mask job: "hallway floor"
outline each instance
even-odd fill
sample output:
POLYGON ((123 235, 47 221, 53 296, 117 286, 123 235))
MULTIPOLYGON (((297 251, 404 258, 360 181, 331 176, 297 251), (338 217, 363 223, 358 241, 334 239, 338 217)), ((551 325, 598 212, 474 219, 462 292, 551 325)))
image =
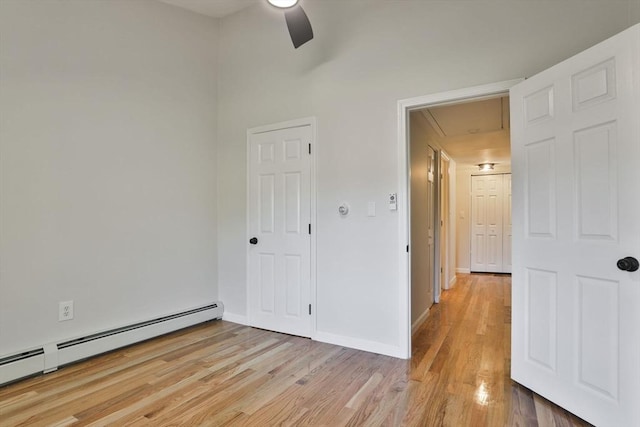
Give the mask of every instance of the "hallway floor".
POLYGON ((432 307, 428 320, 413 336, 413 354, 411 365, 409 388, 419 389, 429 403, 413 418, 429 420, 427 425, 490 426, 588 426, 589 424, 510 380, 511 275, 459 274, 453 290, 443 292, 441 303, 432 307))

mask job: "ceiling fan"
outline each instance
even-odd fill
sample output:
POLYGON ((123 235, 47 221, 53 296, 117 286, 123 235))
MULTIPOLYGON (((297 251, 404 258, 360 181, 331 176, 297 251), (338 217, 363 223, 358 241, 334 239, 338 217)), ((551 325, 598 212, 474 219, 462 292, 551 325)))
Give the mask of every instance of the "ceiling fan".
POLYGON ((299 0, 267 0, 271 5, 284 10, 285 18, 291 39, 296 49, 313 38, 313 31, 309 20, 305 12, 299 4, 299 0))

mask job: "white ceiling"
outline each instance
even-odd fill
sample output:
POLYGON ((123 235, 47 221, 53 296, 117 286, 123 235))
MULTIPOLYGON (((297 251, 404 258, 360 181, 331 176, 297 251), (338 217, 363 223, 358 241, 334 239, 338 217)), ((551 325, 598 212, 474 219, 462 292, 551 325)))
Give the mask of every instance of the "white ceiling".
POLYGON ((426 118, 434 132, 439 136, 438 141, 447 153, 459 164, 474 165, 479 163, 490 162, 505 165, 510 164, 510 136, 509 97, 503 97, 457 104, 435 107, 421 110, 422 115, 426 118))
POLYGON ((264 0, 159 0, 159 1, 212 17, 219 18, 229 15, 252 5, 259 3, 264 0))
POLYGON ((497 131, 509 128, 509 111, 508 98, 502 97, 472 102, 429 108, 422 111, 427 119, 441 137, 451 137, 472 134, 476 134, 497 131))
POLYGON ((465 135, 447 138, 440 141, 441 147, 460 165, 476 165, 480 163, 493 163, 503 166, 508 166, 511 162, 510 140, 509 131, 505 130, 501 131, 483 133, 472 135, 465 135))

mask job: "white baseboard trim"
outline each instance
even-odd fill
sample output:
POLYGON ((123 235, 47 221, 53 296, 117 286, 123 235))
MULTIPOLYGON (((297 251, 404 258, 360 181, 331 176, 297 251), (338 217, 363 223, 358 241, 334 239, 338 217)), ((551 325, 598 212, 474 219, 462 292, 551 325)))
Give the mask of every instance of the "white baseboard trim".
POLYGON ((457 281, 457 277, 455 276, 450 279, 447 289, 451 289, 455 285, 457 281))
POLYGON ((246 315, 240 315, 232 313, 224 312, 223 315, 222 320, 223 320, 243 325, 249 325, 248 318, 246 315))
POLYGON ((430 309, 428 307, 416 320, 412 325, 412 335, 416 332, 423 323, 427 320, 430 309))
POLYGON ((404 359, 408 359, 410 356, 398 346, 392 346, 387 344, 366 340, 323 332, 317 331, 313 338, 314 340, 331 344, 384 355, 404 359))
POLYGON ((468 268, 456 268, 456 273, 466 274, 470 274, 470 269, 468 268))

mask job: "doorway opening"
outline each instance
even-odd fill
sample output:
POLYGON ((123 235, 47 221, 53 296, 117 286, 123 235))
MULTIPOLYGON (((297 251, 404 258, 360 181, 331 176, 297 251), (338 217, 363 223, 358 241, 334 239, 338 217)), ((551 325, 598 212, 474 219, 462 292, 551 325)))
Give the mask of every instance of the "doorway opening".
MULTIPOLYGON (((493 173, 510 171, 509 139, 504 114, 508 114, 508 89, 522 79, 509 81, 409 99, 398 102, 399 113, 400 205, 400 236, 406 236, 406 241, 401 241, 400 273, 401 287, 401 344, 406 350, 406 357, 411 358, 411 335, 428 316, 430 305, 439 302, 441 290, 447 289, 455 283, 455 273, 471 272, 460 266, 470 243, 469 227, 458 231, 458 225, 469 221, 470 187, 471 175, 479 173, 478 164, 486 162, 494 163, 493 173), (483 123, 489 105, 498 106, 497 125, 483 123), (464 197, 465 187, 461 182, 469 180, 464 197), (506 151, 503 143, 506 134, 506 151), (461 120, 461 114, 469 119, 461 120), (465 238, 468 243, 461 245, 465 238)), ((470 254, 466 259, 470 266, 470 254)))

